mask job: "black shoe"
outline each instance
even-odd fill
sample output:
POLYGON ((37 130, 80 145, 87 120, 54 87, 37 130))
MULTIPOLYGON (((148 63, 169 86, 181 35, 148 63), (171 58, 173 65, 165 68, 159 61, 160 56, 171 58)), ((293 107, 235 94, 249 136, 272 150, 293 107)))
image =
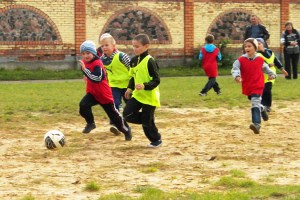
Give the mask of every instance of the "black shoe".
POLYGON ((129 126, 128 129, 129 129, 127 133, 124 133, 125 137, 126 142, 127 141, 131 141, 132 138, 131 129, 129 126))
POLYGON ((162 140, 159 140, 155 142, 151 142, 147 147, 152 148, 157 148, 161 146, 162 144, 162 140))
POLYGON ((96 125, 93 123, 89 123, 91 124, 87 124, 83 130, 82 133, 86 133, 84 134, 91 133, 89 132, 96 128, 96 125))
POLYGON ((269 118, 267 113, 266 108, 262 108, 264 109, 262 110, 261 115, 264 121, 268 121, 269 118))
POLYGON ((117 136, 120 135, 121 132, 114 126, 113 126, 111 127, 110 128, 110 132, 117 136))
POLYGON ((222 93, 220 90, 216 92, 217 95, 221 95, 222 93))
POLYGON ((249 128, 256 134, 259 134, 260 130, 260 125, 258 124, 251 124, 249 128))

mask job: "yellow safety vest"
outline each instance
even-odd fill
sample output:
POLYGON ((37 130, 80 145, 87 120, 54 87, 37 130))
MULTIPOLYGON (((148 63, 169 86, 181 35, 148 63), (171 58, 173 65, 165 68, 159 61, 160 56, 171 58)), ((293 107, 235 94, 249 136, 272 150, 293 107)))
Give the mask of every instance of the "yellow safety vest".
MULTIPOLYGON (((274 65, 275 55, 273 51, 272 54, 270 58, 267 58, 265 57, 260 53, 257 54, 262 57, 267 64, 271 64, 272 62, 274 65)), ((264 74, 264 81, 265 83, 270 82, 272 82, 274 85, 275 79, 271 80, 268 80, 269 76, 266 74, 264 74)), ((270 68, 276 75, 276 70, 275 66, 271 66, 270 68)))
MULTIPOLYGON (((160 107, 160 95, 159 88, 158 86, 152 90, 137 90, 135 89, 132 94, 132 98, 133 97, 141 103, 153 106, 160 107)), ((130 68, 129 75, 134 78, 135 85, 136 84, 142 84, 148 82, 152 80, 152 78, 149 74, 148 69, 148 62, 150 58, 153 58, 149 55, 143 59, 136 67, 132 68, 130 68)))
POLYGON ((120 58, 120 53, 118 53, 114 55, 114 56, 111 63, 108 65, 104 65, 107 73, 109 84, 110 87, 123 88, 127 88, 130 77, 129 76, 127 67, 120 61, 119 56, 120 58))

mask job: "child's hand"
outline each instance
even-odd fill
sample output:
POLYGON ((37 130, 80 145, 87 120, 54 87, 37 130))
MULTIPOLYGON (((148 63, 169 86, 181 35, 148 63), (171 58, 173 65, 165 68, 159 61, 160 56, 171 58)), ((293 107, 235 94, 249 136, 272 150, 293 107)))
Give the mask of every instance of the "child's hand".
POLYGON ((80 60, 77 62, 81 65, 81 69, 84 70, 86 68, 84 62, 81 60, 80 60))
POLYGON ((281 72, 286 76, 288 76, 288 72, 287 71, 283 69, 281 72))
POLYGON ((272 80, 276 78, 275 76, 271 75, 269 75, 268 78, 268 80, 272 80))
POLYGON ((238 77, 235 77, 235 81, 238 83, 241 83, 242 82, 242 78, 240 76, 236 76, 238 77))
POLYGON ((125 97, 126 99, 130 99, 132 95, 132 90, 128 88, 125 93, 125 97))
POLYGON ((137 84, 136 86, 135 84, 135 89, 139 90, 143 90, 144 88, 144 84, 137 84))

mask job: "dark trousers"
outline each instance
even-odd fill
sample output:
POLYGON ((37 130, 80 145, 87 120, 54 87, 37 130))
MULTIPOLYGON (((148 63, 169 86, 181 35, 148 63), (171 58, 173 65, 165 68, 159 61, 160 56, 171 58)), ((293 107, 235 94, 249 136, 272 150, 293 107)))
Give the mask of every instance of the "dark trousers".
POLYGON ((152 142, 156 142, 161 139, 161 136, 155 124, 154 115, 154 113, 156 108, 157 107, 148 105, 141 103, 134 98, 130 98, 127 102, 123 112, 123 115, 126 121, 131 123, 138 124, 142 124, 143 130, 147 138, 152 142))
POLYGON ((263 106, 266 106, 271 107, 272 103, 272 87, 273 83, 272 82, 268 82, 266 83, 265 83, 263 92, 262 97, 262 102, 261 102, 263 106))
POLYGON ((80 115, 84 118, 87 123, 94 123, 94 116, 92 112, 92 106, 94 106, 99 104, 104 110, 109 118, 112 122, 118 129, 120 131, 123 133, 128 133, 129 131, 129 127, 127 123, 123 118, 122 116, 116 108, 114 104, 115 103, 104 104, 100 104, 91 94, 87 93, 82 99, 80 102, 79 107, 79 111, 80 115))
POLYGON ((206 93, 212 88, 213 88, 215 92, 219 92, 220 90, 219 84, 216 82, 216 77, 210 77, 209 76, 208 81, 205 86, 201 91, 201 93, 206 93))
POLYGON ((292 67, 293 77, 295 79, 297 79, 298 75, 298 65, 299 57, 299 53, 297 54, 287 54, 285 51, 284 54, 285 68, 286 72, 287 70, 288 76, 286 76, 287 79, 291 79, 291 65, 292 63, 292 67))

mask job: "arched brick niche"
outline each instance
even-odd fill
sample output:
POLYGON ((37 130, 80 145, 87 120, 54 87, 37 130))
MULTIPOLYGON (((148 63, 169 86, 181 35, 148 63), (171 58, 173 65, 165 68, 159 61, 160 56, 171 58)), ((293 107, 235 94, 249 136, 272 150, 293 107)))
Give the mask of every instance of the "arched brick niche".
POLYGON ((44 44, 56 42, 61 42, 61 37, 57 28, 48 16, 43 12, 33 7, 25 5, 13 5, 0 9, 0 43, 12 43, 33 42, 40 43, 44 44))
POLYGON ((129 44, 134 37, 139 33, 143 33, 147 34, 150 38, 152 43, 165 44, 171 44, 171 37, 167 27, 161 18, 149 10, 144 8, 137 7, 135 8, 131 8, 123 9, 119 11, 108 20, 101 33, 101 34, 105 33, 109 33, 116 39, 119 44, 129 44))
POLYGON ((233 43, 239 43, 244 40, 244 35, 246 27, 246 26, 250 24, 250 17, 252 13, 245 11, 236 11, 236 8, 235 10, 231 10, 221 13, 211 24, 207 32, 214 35, 216 40, 226 39, 230 39, 232 44, 233 43))

